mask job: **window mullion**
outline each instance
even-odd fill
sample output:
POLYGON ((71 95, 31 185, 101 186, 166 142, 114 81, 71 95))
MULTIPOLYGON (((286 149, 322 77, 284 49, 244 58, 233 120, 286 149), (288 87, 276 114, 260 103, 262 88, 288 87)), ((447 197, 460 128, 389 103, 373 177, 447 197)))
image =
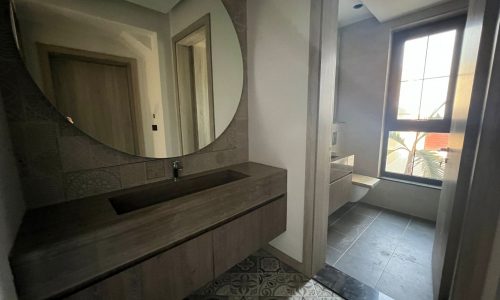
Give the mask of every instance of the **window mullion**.
POLYGON ((424 58, 424 66, 423 70, 422 79, 420 90, 419 105, 418 119, 422 118, 421 117, 421 113, 422 103, 423 92, 425 76, 426 69, 427 65, 427 61, 429 45, 429 41, 430 39, 428 35, 427 37, 426 46, 426 50, 424 58))

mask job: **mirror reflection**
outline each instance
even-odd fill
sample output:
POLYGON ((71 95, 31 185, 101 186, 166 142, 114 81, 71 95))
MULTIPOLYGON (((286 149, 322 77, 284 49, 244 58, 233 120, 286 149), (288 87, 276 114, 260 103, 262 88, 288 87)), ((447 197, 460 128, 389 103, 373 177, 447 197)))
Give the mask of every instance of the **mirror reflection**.
POLYGON ((70 122, 95 139, 116 149, 131 154, 156 158, 173 157, 192 153, 207 146, 223 133, 233 118, 240 100, 243 82, 243 65, 240 46, 231 20, 221 0, 13 0, 12 5, 12 24, 20 53, 30 74, 49 100, 70 122))

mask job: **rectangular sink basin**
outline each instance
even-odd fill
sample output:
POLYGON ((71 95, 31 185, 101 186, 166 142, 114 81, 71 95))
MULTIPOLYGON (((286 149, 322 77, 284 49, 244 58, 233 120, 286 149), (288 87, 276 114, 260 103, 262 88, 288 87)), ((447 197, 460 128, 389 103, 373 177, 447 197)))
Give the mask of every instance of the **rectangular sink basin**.
POLYGON ((206 175, 174 181, 170 181, 160 186, 156 186, 151 188, 122 195, 110 198, 108 198, 115 211, 119 215, 174 199, 232 182, 248 177, 247 175, 231 170, 225 170, 206 175))

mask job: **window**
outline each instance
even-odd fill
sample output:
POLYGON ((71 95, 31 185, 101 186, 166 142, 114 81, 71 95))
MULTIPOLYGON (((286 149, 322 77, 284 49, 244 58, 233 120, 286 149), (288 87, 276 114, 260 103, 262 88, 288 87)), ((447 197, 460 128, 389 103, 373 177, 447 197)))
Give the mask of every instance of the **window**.
POLYGON ((388 94, 385 117, 383 148, 381 163, 381 176, 441 186, 447 154, 448 135, 450 130, 452 107, 457 73, 460 48, 465 21, 465 17, 457 17, 448 20, 394 33, 392 47, 391 63, 388 86, 388 94))

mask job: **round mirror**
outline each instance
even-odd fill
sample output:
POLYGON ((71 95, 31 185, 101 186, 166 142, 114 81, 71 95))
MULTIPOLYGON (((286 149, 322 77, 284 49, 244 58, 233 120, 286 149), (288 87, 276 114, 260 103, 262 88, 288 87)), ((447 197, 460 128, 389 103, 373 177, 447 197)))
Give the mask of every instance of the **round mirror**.
POLYGON ((243 83, 243 64, 240 45, 231 19, 221 0, 12 0, 12 24, 20 53, 30 74, 47 98, 68 121, 93 138, 115 149, 134 155, 158 158, 174 157, 192 153, 207 146, 223 133, 232 120, 239 105, 243 83))

